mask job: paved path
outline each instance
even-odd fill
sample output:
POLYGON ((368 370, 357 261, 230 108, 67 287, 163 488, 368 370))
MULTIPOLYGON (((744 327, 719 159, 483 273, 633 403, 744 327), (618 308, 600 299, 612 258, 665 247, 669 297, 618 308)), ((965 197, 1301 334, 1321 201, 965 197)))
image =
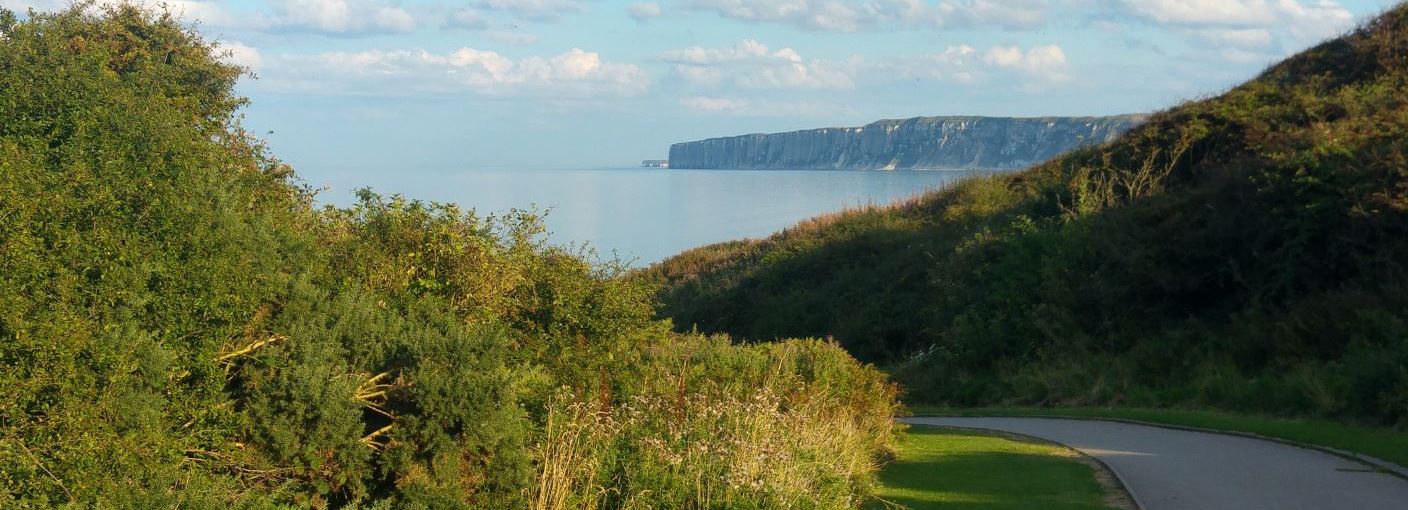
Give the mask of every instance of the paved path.
POLYGON ((1408 480, 1371 470, 1369 466, 1321 452, 1259 439, 1104 421, 1034 418, 913 417, 903 420, 909 423, 996 430, 1040 438, 1068 445, 1107 464, 1120 478, 1144 510, 1359 510, 1408 510, 1408 480))

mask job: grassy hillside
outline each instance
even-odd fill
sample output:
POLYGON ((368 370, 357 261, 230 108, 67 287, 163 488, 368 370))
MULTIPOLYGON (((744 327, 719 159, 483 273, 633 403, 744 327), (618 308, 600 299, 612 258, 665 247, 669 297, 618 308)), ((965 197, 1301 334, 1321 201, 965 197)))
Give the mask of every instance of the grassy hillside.
POLYGON ((762 340, 794 336, 831 336, 862 359, 889 364, 914 401, 954 405, 1031 404, 1194 405, 1292 415, 1328 416, 1384 425, 1408 426, 1408 35, 1408 7, 1397 7, 1356 31, 1303 52, 1218 97, 1184 104, 1152 116, 1148 123, 1105 146, 1081 150, 1019 173, 974 180, 895 206, 854 210, 802 223, 767 239, 718 244, 685 252, 646 271, 664 284, 662 313, 678 326, 762 340))
POLYGON ((645 281, 545 242, 539 218, 525 211, 487 218, 452 206, 363 193, 354 207, 318 209, 292 170, 240 127, 238 111, 245 101, 230 91, 245 71, 221 62, 221 51, 171 17, 125 6, 99 8, 86 3, 58 13, 18 17, 0 8, 0 389, 0 508, 655 508, 845 508, 858 506, 874 488, 879 459, 890 450, 896 391, 883 375, 825 341, 793 341, 763 346, 735 346, 723 338, 673 334, 655 316, 654 290, 645 281))

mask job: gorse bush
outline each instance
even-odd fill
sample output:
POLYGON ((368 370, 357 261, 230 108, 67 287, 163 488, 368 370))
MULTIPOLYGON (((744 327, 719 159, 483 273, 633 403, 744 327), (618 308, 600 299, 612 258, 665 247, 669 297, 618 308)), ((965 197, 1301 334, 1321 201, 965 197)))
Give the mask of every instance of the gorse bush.
POLYGON ((61 12, 19 18, 0 9, 0 388, 0 507, 377 508, 711 507, 764 491, 772 508, 855 506, 867 493, 877 457, 887 450, 894 397, 882 377, 829 345, 800 343, 786 351, 671 336, 668 323, 654 318, 653 285, 614 266, 589 263, 581 253, 545 244, 541 219, 527 211, 486 218, 456 207, 362 192, 351 208, 318 207, 290 169, 240 128, 232 86, 244 71, 221 62, 220 51, 170 17, 132 7, 79 5, 61 12), (691 409, 726 409, 730 418, 678 423, 704 427, 762 420, 776 447, 805 459, 844 440, 849 449, 825 457, 835 468, 788 472, 788 490, 767 488, 795 457, 768 457, 762 468, 737 472, 755 493, 688 493, 695 476, 731 464, 735 450, 711 447, 665 469, 641 443, 691 449, 655 413, 663 395, 687 397, 691 409), (691 350, 739 370, 670 371, 691 350), (575 449, 563 422, 591 432, 575 449), (592 477, 556 475, 558 465, 592 477), (666 393, 664 379, 688 382, 666 393), (543 489, 565 479, 567 490, 543 489))
POLYGON ((1281 414, 1330 416, 1385 425, 1407 426, 1408 313, 1408 123, 1408 7, 1397 7, 1345 37, 1328 41, 1269 69, 1257 78, 1220 96, 1171 108, 1107 146, 1082 149, 1026 171, 970 181, 899 206, 862 210, 806 224, 764 240, 699 248, 648 270, 663 285, 661 313, 681 326, 757 339, 830 335, 862 359, 890 365, 916 401, 957 405, 1021 404, 1192 405, 1281 414))
POLYGON ((226 453, 237 425, 226 399, 226 374, 216 359, 240 336, 262 333, 252 324, 260 307, 274 302, 299 276, 289 269, 311 263, 311 239, 295 234, 311 224, 307 193, 289 181, 289 172, 238 127, 233 114, 242 101, 228 93, 241 70, 217 62, 214 49, 170 20, 127 9, 115 9, 94 17, 74 11, 19 21, 7 11, 0 17, 0 261, 0 381, 8 390, 0 411, 0 481, 12 505, 42 506, 77 498, 149 502, 153 505, 216 503, 204 496, 234 489, 233 477, 188 476, 187 450, 226 453))

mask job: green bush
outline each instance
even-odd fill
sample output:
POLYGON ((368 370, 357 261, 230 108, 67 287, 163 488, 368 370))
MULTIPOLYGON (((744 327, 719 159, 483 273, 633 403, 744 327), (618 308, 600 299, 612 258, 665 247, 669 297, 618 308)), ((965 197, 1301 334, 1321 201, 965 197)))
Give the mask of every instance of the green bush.
POLYGON ((293 277, 289 269, 308 262, 311 239, 295 234, 309 223, 306 193, 289 180, 289 172, 238 127, 233 111, 244 102, 228 93, 241 70, 217 62, 215 49, 171 20, 122 6, 89 16, 80 7, 19 22, 7 11, 0 17, 0 222, 0 383, 8 389, 0 410, 0 499, 0 506, 49 506, 67 500, 122 502, 141 506, 218 504, 222 492, 237 490, 233 478, 188 467, 186 452, 211 449, 212 436, 227 436, 235 423, 214 408, 226 402, 224 373, 214 360, 230 339, 237 337, 262 304, 274 302, 293 277))
MULTIPOLYGON (((169 16, 128 6, 80 4, 60 12, 19 18, 0 9, 0 388, 0 507, 366 508, 540 508, 567 402, 581 409, 612 410, 628 424, 665 424, 672 418, 642 404, 677 394, 660 384, 692 350, 753 377, 721 370, 688 373, 691 407, 729 410, 729 419, 687 422, 696 428, 751 423, 750 410, 768 410, 770 437, 807 458, 773 457, 758 474, 790 473, 797 486, 744 493, 718 488, 719 501, 740 502, 766 493, 772 507, 857 505, 870 488, 875 456, 887 449, 894 394, 881 375, 827 345, 800 343, 786 351, 669 337, 669 323, 655 319, 654 286, 614 264, 592 264, 583 253, 547 245, 540 219, 527 211, 486 218, 453 206, 361 192, 351 208, 314 208, 312 193, 237 122, 242 100, 230 91, 244 70, 220 62, 220 51, 169 16), (851 448, 836 479, 795 473, 830 444, 835 424, 851 448), (750 399, 759 385, 774 389, 762 407, 750 399)), ((634 425, 602 464, 612 476, 584 480, 571 492, 601 508, 696 505, 685 491, 696 475, 729 464, 728 449, 693 452, 686 463, 666 469, 636 445, 664 441, 685 448, 674 428, 634 425)))

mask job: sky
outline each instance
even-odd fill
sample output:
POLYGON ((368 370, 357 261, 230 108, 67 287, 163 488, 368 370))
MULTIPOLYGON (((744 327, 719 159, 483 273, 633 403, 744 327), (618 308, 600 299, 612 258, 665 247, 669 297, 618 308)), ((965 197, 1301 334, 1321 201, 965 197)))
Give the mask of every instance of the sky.
MULTIPOLYGON (((633 165, 644 159, 664 159, 671 143, 725 135, 862 124, 880 119, 935 115, 1037 116, 1114 114, 1153 111, 1217 93, 1254 76, 1270 63, 1342 32, 1397 2, 1389 0, 554 0, 170 0, 165 3, 258 77, 243 80, 238 91, 252 99, 244 124, 261 135, 312 184, 344 190, 413 173, 420 177, 483 168, 589 168, 633 165)), ((0 6, 15 10, 61 8, 68 0, 0 0, 0 6)))

